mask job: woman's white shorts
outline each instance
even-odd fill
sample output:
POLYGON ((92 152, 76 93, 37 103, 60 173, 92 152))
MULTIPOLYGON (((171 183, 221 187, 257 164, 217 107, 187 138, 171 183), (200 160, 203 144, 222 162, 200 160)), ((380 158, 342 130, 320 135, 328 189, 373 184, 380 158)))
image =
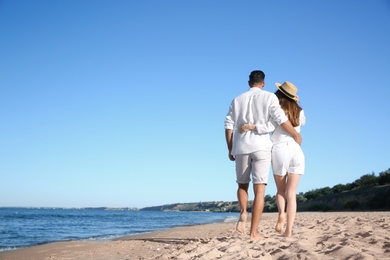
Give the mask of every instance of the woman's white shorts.
POLYGON ((289 141, 285 142, 278 143, 273 145, 272 152, 272 166, 273 174, 283 176, 287 173, 298 174, 304 174, 305 164, 305 157, 300 145, 294 141, 289 141))

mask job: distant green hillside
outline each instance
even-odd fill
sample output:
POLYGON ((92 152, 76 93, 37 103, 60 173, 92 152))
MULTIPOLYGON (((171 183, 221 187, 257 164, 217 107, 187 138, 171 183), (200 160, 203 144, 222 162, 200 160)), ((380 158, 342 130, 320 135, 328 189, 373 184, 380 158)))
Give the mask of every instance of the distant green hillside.
MULTIPOLYGON (((380 173, 377 177, 375 173, 363 175, 358 179, 351 183, 343 184, 337 184, 331 188, 327 187, 311 190, 305 193, 301 193, 297 194, 298 211, 349 211, 353 210, 360 211, 390 211, 390 167, 388 170, 380 173)), ((218 201, 220 202, 207 202, 179 203, 145 208, 139 209, 143 211, 200 211, 223 212, 239 212, 238 201, 226 202, 218 201)), ((276 212, 277 208, 275 200, 275 196, 265 195, 265 201, 264 212, 276 212)), ((250 201, 248 206, 250 210, 253 202, 254 201, 250 201)))
POLYGON ((181 203, 173 204, 158 206, 143 208, 139 210, 143 211, 200 211, 223 212, 240 212, 239 208, 238 203, 237 201, 233 202, 223 202, 219 201, 221 202, 209 202, 187 203, 181 203))
POLYGON ((298 203, 298 211, 368 211, 390 211, 390 185, 383 185, 385 186, 380 186, 362 187, 354 190, 348 191, 344 191, 340 193, 331 193, 317 198, 309 201, 298 203))

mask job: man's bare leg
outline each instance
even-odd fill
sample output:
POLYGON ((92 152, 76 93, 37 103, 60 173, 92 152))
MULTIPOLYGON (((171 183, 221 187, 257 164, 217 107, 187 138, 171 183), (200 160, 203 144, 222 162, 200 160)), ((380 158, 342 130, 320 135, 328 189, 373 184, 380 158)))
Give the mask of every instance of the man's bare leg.
POLYGON ((262 238, 258 232, 258 228, 263 211, 264 207, 265 184, 254 184, 254 198, 252 212, 251 224, 250 233, 250 241, 254 241, 262 239, 262 238))
POLYGON ((246 233, 246 228, 247 212, 248 194, 248 190, 249 184, 238 184, 238 186, 237 195, 240 208, 240 217, 238 223, 237 221, 236 230, 239 232, 243 235, 247 234, 246 233))

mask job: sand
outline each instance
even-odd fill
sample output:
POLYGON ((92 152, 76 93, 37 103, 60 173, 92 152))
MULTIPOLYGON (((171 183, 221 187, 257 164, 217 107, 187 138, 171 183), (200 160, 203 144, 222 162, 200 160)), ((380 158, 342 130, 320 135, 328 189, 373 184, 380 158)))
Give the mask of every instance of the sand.
MULTIPOLYGON (((297 213, 292 237, 286 239, 274 230, 277 219, 277 213, 264 213, 260 223, 259 230, 266 239, 254 242, 249 241, 249 233, 244 236, 235 231, 236 223, 222 223, 182 227, 140 235, 124 237, 117 240, 104 242, 78 241, 53 243, 0 253, 0 260, 45 259, 51 260, 80 259, 106 260, 111 259, 240 259, 390 259, 390 212, 309 212, 297 213)), ((248 223, 246 230, 249 230, 248 223)))

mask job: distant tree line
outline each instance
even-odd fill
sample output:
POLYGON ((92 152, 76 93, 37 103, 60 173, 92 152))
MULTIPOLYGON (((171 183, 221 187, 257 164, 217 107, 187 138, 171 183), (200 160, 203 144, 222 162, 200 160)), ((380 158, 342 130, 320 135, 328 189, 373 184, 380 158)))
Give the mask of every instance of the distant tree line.
POLYGON ((335 193, 339 193, 347 191, 355 190, 364 187, 368 187, 373 186, 390 184, 390 168, 387 170, 382 172, 377 176, 373 173, 369 174, 365 174, 358 179, 351 183, 343 184, 337 184, 331 188, 327 187, 311 190, 305 193, 300 193, 297 199, 302 202, 308 200, 312 200, 325 195, 335 193))

